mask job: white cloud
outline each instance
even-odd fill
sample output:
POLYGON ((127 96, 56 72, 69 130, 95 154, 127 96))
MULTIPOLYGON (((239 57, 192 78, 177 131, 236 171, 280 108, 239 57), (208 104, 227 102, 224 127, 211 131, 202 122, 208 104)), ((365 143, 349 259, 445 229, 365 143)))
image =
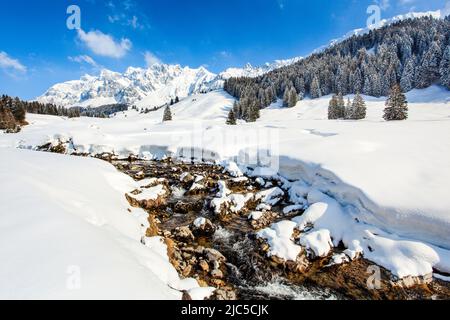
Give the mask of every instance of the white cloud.
POLYGON ((10 69, 24 73, 28 70, 27 69, 19 60, 11 58, 6 52, 1 51, 0 54, 0 68, 10 70, 10 69))
POLYGON ((129 20, 129 24, 135 29, 136 29, 141 26, 140 25, 138 22, 138 18, 135 16, 133 16, 132 19, 129 20))
POLYGON ((98 65, 95 61, 94 59, 87 55, 78 55, 80 56, 70 57, 69 55, 68 59, 73 62, 82 63, 86 63, 92 66, 93 67, 98 67, 98 65))
POLYGON ((111 35, 105 34, 98 30, 91 31, 87 33, 80 29, 78 32, 78 37, 91 51, 100 56, 115 58, 123 58, 132 47, 132 43, 129 39, 123 38, 119 41, 121 42, 115 40, 111 35))
POLYGON ((162 62, 158 57, 151 52, 147 51, 144 54, 145 61, 147 66, 149 67, 155 64, 161 64, 162 62))
POLYGON ((390 1, 391 0, 376 0, 375 2, 382 10, 386 10, 391 6, 390 1))

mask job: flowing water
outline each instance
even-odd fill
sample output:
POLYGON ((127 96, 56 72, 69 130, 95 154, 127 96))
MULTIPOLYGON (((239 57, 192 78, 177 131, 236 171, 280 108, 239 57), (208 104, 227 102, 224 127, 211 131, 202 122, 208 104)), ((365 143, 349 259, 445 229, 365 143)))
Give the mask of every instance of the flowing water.
MULTIPOLYGON (((178 227, 189 226, 197 217, 205 217, 212 221, 218 229, 211 237, 196 237, 195 245, 216 249, 224 255, 227 259, 226 265, 227 269, 226 283, 234 287, 239 298, 244 300, 273 299, 294 300, 309 299, 336 299, 337 295, 332 294, 330 290, 311 285, 307 286, 294 283, 283 276, 283 272, 270 267, 266 257, 261 254, 256 241, 255 233, 246 217, 240 216, 235 216, 227 222, 220 221, 208 205, 216 193, 210 192, 200 195, 186 195, 186 190, 179 183, 179 175, 174 173, 184 171, 187 165, 184 164, 180 171, 174 171, 175 164, 150 161, 152 162, 136 162, 131 166, 124 162, 114 163, 118 168, 133 177, 137 174, 144 172, 145 177, 164 177, 169 181, 171 194, 166 207, 159 213, 158 217, 161 222, 159 226, 160 230, 173 230, 178 227), (185 213, 178 213, 173 209, 180 201, 192 207, 198 208, 185 213)), ((209 167, 197 166, 190 168, 192 172, 205 175, 212 174, 207 171, 209 167)))
MULTIPOLYGON (((307 273, 292 272, 278 265, 274 266, 261 250, 261 245, 256 238, 256 233, 246 215, 232 215, 224 219, 216 215, 209 205, 217 192, 217 181, 222 180, 232 184, 233 178, 223 172, 222 168, 213 165, 147 161, 130 162, 126 161, 115 161, 114 165, 123 172, 138 180, 153 177, 166 179, 170 192, 166 205, 155 210, 149 211, 150 215, 156 216, 160 222, 158 227, 161 232, 170 232, 179 227, 190 226, 196 218, 201 217, 209 219, 217 229, 213 235, 195 237, 194 241, 182 244, 183 246, 202 247, 216 249, 227 258, 224 282, 233 289, 239 299, 254 300, 280 299, 284 300, 339 299, 426 299, 438 297, 448 298, 450 294, 449 286, 435 281, 429 286, 417 286, 411 290, 407 290, 393 286, 385 280, 383 290, 375 291, 368 289, 365 274, 368 266, 374 263, 359 258, 350 264, 329 268, 323 267, 328 263, 326 259, 311 261, 307 273), (198 194, 191 194, 185 191, 190 188, 190 184, 180 182, 180 176, 188 171, 193 177, 203 176, 202 182, 206 187, 204 191, 198 194)), ((263 189, 254 181, 250 179, 246 186, 232 186, 234 192, 243 193, 250 189, 254 192, 263 189)), ((273 207, 272 211, 281 212, 282 207, 273 207)), ((390 275, 383 270, 383 276, 389 280, 390 275)), ((275 218, 273 222, 280 221, 275 218)))

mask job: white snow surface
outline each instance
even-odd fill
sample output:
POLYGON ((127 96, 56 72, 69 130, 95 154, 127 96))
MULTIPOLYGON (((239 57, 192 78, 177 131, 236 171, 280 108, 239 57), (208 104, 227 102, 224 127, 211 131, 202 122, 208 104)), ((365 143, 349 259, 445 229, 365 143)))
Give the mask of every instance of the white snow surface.
MULTIPOLYGON (((69 150, 94 154, 108 151, 124 157, 133 154, 149 159, 169 156, 188 161, 195 160, 213 162, 234 161, 242 171, 247 167, 257 168, 244 173, 271 178, 278 174, 295 182, 283 182, 293 205, 312 205, 310 191, 314 189, 337 201, 343 213, 369 226, 386 233, 386 237, 394 241, 410 240, 429 246, 437 255, 421 252, 418 256, 427 258, 425 265, 413 262, 415 266, 409 269, 392 262, 385 263, 399 274, 420 273, 429 270, 430 264, 445 270, 450 264, 448 254, 450 247, 450 198, 447 193, 450 188, 450 139, 450 92, 441 87, 436 86, 421 90, 414 90, 407 94, 410 112, 408 121, 386 123, 382 118, 385 98, 364 97, 368 108, 367 119, 360 121, 326 120, 329 96, 314 100, 307 99, 299 102, 294 108, 286 109, 275 106, 261 111, 261 119, 254 123, 239 122, 237 126, 225 126, 225 120, 234 100, 226 93, 218 91, 188 97, 172 107, 174 121, 162 123, 162 110, 143 115, 133 111, 122 113, 111 119, 68 119, 48 116, 28 115, 29 125, 15 135, 0 134, 0 147, 33 148, 47 142, 70 141, 69 150)), ((413 255, 414 250, 402 246, 397 252, 405 259, 413 255)), ((384 247, 376 251, 380 253, 391 245, 377 240, 371 245, 384 247)), ((350 256, 359 248, 355 243, 350 243, 350 256)), ((340 237, 339 230, 331 230, 333 241, 340 237)))
POLYGON ((167 257, 167 248, 159 237, 145 239, 145 246, 140 242, 147 226, 147 214, 138 208, 128 212, 129 207, 124 194, 138 186, 130 177, 116 171, 111 165, 99 160, 4 148, 0 148, 0 234, 0 255, 2 259, 0 266, 0 298, 5 299, 181 299, 181 292, 174 290, 194 290, 196 299, 211 292, 195 291, 199 286, 194 279, 181 281, 167 257))

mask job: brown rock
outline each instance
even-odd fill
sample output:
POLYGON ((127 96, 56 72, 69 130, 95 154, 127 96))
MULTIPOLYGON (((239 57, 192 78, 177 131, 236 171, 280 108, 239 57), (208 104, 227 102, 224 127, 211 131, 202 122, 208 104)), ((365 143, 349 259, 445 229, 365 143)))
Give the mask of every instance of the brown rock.
POLYGON ((210 268, 208 263, 206 261, 202 260, 199 262, 199 266, 203 271, 208 272, 209 272, 210 268))
POLYGON ((211 276, 216 279, 223 279, 224 277, 224 276, 223 272, 219 269, 216 269, 211 272, 211 276))
POLYGON ((189 243, 194 241, 195 239, 195 237, 192 232, 188 226, 184 226, 186 227, 179 227, 174 230, 173 233, 174 238, 179 241, 189 243))

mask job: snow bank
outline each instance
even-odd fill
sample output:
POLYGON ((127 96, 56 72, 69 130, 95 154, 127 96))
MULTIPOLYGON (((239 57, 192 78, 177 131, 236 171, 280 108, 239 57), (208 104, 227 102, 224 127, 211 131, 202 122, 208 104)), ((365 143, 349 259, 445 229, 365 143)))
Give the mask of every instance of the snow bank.
POLYGON ((167 257, 167 249, 160 238, 146 238, 144 247, 141 242, 143 231, 141 224, 146 224, 146 213, 136 208, 128 213, 129 206, 124 196, 126 192, 137 187, 131 178, 118 172, 111 165, 98 160, 0 148, 0 243, 0 255, 2 259, 0 266, 0 298, 5 299, 181 299, 181 293, 170 288, 179 289, 183 284, 167 257))

